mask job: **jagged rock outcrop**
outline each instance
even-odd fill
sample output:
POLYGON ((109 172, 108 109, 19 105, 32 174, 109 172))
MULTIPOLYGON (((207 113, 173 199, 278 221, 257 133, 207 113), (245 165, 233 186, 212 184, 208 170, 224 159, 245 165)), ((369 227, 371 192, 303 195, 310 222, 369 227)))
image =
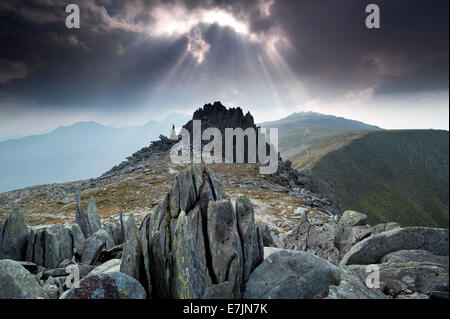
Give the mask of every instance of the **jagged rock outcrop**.
POLYGON ((49 298, 44 288, 40 286, 35 277, 18 262, 10 259, 0 260, 0 299, 38 299, 49 298))
POLYGON ((100 229, 86 240, 82 257, 81 258, 81 262, 87 264, 95 264, 98 260, 103 249, 109 249, 114 247, 114 244, 108 233, 104 229, 100 229))
POLYGON ((76 221, 80 227, 83 234, 86 239, 95 233, 102 228, 101 227, 99 218, 96 206, 95 201, 92 196, 89 202, 88 207, 86 212, 84 212, 79 194, 77 191, 76 198, 77 203, 76 208, 76 221))
POLYGON ((144 265, 147 281, 146 285, 151 287, 153 298, 208 298, 241 297, 246 274, 257 266, 263 259, 262 241, 258 228, 254 223, 252 203, 243 198, 239 200, 238 208, 239 216, 237 215, 220 182, 212 171, 205 167, 194 164, 177 175, 170 191, 152 214, 146 216, 140 228, 144 265))
POLYGON ((137 280, 121 272, 112 272, 101 274, 88 276, 80 281, 80 287, 70 289, 60 296, 60 299, 146 299, 146 294, 145 290, 137 280))
POLYGON ((0 235, 0 259, 11 259, 20 261, 25 259, 29 234, 27 226, 25 222, 24 215, 17 211, 13 211, 5 222, 1 224, 0 235))

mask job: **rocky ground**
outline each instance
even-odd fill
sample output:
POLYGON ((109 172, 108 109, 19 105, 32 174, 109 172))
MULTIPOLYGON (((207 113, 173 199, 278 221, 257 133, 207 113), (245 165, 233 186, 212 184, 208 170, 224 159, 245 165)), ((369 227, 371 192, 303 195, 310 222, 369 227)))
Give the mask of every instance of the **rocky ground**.
MULTIPOLYGON (((61 184, 42 185, 0 194, 0 298, 157 298, 363 298, 448 298, 448 229, 413 227, 402 228, 394 223, 368 225, 366 215, 353 211, 338 212, 329 200, 311 192, 311 180, 307 173, 292 169, 289 162, 281 162, 275 175, 259 175, 259 164, 241 164, 179 165, 171 162, 167 151, 177 142, 161 136, 159 140, 140 150, 98 178, 61 184), (379 270, 379 285, 367 287, 368 265, 379 270), (81 281, 79 287, 72 287, 70 271, 77 269, 81 281)), ((251 115, 244 116, 239 108, 218 116, 224 127, 253 127, 251 115)), ((224 108, 216 104, 206 108, 208 112, 224 108)), ((200 109, 194 115, 200 118, 204 115, 200 109)))
MULTIPOLYGON (((79 195, 75 196, 74 213, 66 215, 58 223, 27 226, 24 214, 15 210, 0 226, 0 298, 57 298, 68 299, 91 298, 300 298, 448 298, 448 229, 418 228, 402 228, 394 223, 371 226, 366 224, 367 216, 353 211, 347 211, 336 221, 337 217, 322 207, 309 206, 292 191, 263 177, 249 175, 253 168, 248 165, 241 165, 240 173, 252 182, 235 184, 238 178, 236 168, 232 178, 227 179, 227 170, 196 165, 182 169, 178 167, 167 167, 158 169, 174 170, 171 185, 168 185, 152 212, 136 215, 130 212, 102 215, 93 197, 84 206, 79 195), (380 270, 380 283, 378 287, 367 288, 367 266, 376 264, 380 270), (76 288, 67 283, 68 266, 77 266, 81 280, 80 286, 76 288)), ((106 178, 91 183, 103 183, 102 189, 107 187, 106 178)), ((80 191, 85 197, 89 188, 80 191)), ((121 175, 117 171, 113 179, 121 175)))

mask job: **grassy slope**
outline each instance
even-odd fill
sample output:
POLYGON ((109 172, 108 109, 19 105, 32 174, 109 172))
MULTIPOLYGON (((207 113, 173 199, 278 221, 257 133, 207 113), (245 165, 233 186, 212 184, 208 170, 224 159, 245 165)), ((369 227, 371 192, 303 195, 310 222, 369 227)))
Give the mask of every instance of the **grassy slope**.
POLYGON ((312 170, 318 181, 319 192, 334 195, 340 203, 341 209, 356 209, 368 214, 371 223, 390 221, 395 221, 404 226, 431 226, 448 227, 449 221, 449 131, 421 130, 402 130, 394 131, 370 132, 355 140, 343 147, 325 155, 315 164, 312 170))

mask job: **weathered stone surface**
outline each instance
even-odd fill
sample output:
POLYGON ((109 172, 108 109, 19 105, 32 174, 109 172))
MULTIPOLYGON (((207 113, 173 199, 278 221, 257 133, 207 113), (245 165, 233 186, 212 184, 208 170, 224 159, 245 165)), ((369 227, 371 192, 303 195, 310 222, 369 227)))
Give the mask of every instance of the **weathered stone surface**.
POLYGON ((87 239, 84 246, 83 256, 82 254, 81 262, 87 264, 92 264, 96 263, 98 259, 103 248, 106 247, 106 243, 109 237, 105 230, 99 230, 92 236, 87 239))
POLYGON ((77 191, 76 198, 77 203, 76 208, 76 221, 79 225, 82 232, 85 238, 87 238, 91 236, 99 230, 101 229, 101 227, 95 201, 93 197, 91 197, 89 202, 88 207, 86 212, 83 211, 81 200, 78 192, 77 191))
POLYGON ((243 280, 246 282, 254 268, 262 262, 264 258, 264 250, 262 237, 258 227, 256 226, 254 216, 254 210, 253 205, 247 197, 239 197, 236 201, 236 212, 239 235, 242 241, 243 253, 243 265, 244 269, 243 280))
POLYGON ((29 232, 27 226, 25 222, 24 216, 21 212, 13 211, 3 225, 2 230, 0 234, 0 259, 9 259, 21 261, 25 260, 28 240, 29 236, 29 232))
POLYGON ((187 216, 183 210, 179 216, 174 231, 173 241, 174 267, 174 283, 175 287, 172 295, 176 298, 185 299, 197 299, 203 296, 207 287, 211 282, 206 264, 204 241, 202 226, 202 220, 200 211, 197 205, 187 216))
POLYGON ((142 278, 143 282, 141 282, 146 290, 147 296, 151 297, 152 295, 151 275, 150 262, 150 250, 148 238, 149 230, 150 216, 152 215, 147 215, 144 220, 141 224, 140 229, 140 235, 142 255, 143 265, 144 269, 143 270, 144 274, 142 278))
POLYGON ((401 226, 394 222, 390 222, 388 223, 384 223, 373 226, 373 234, 376 234, 391 230, 399 228, 401 226))
POLYGON ((237 219, 231 203, 229 199, 225 199, 213 202, 210 202, 208 208, 207 230, 211 256, 212 260, 212 267, 215 277, 219 283, 227 280, 229 273, 231 263, 235 258, 242 267, 243 261, 242 244, 238 233, 237 224, 237 219))
POLYGON ((342 227, 355 226, 366 225, 367 221, 367 215, 354 211, 350 210, 346 210, 343 214, 340 219, 338 225, 338 227, 342 227))
POLYGON ((38 229, 40 230, 36 230, 36 232, 34 244, 33 259, 32 261, 38 265, 43 266, 44 266, 45 262, 45 257, 44 253, 45 249, 45 240, 46 230, 44 229, 38 229))
POLYGON ((245 286, 244 298, 249 299, 273 298, 280 299, 306 299, 326 296, 330 285, 339 283, 338 268, 322 259, 311 254, 299 251, 283 250, 272 254, 266 259, 254 270, 245 286))
POLYGON ((57 268, 63 259, 61 257, 61 247, 62 243, 61 228, 60 226, 54 225, 54 226, 47 228, 45 232, 44 256, 44 266, 47 268, 57 268))
POLYGON ((8 259, 0 260, 0 299, 40 299, 48 297, 45 290, 41 287, 33 275, 29 272, 18 262, 8 259))
POLYGON ((304 218, 284 239, 284 248, 293 250, 306 251, 329 261, 336 265, 339 260, 339 251, 334 245, 334 234, 333 230, 325 226, 321 227, 312 225, 304 218))
POLYGON ((448 267, 449 263, 449 256, 441 256, 435 255, 427 251, 423 250, 401 250, 395 252, 389 253, 381 258, 380 262, 385 263, 393 263, 416 262, 425 262, 438 264, 443 265, 448 267))
POLYGON ((127 275, 120 272, 108 273, 88 276, 80 281, 80 288, 73 288, 61 295, 60 299, 146 299, 146 294, 145 290, 137 280, 127 275))
POLYGON ((372 234, 372 227, 366 225, 363 226, 348 226, 344 227, 338 226, 336 232, 334 239, 334 243, 335 247, 339 250, 340 256, 343 257, 350 249, 354 245, 360 241, 368 237, 372 234))
POLYGON ((71 233, 70 227, 63 227, 60 229, 61 243, 60 249, 61 259, 62 261, 66 259, 71 260, 73 256, 73 239, 71 233))
POLYGON ((95 201, 93 197, 91 197, 89 201, 86 213, 90 229, 90 234, 94 234, 99 230, 101 229, 101 226, 95 201))
POLYGON ((86 241, 79 225, 77 224, 72 224, 70 228, 70 232, 72 237, 73 247, 74 254, 80 257, 83 255, 84 246, 86 241))
MULTIPOLYGON (((422 294, 429 294, 435 287, 444 285, 445 283, 449 281, 449 274, 448 267, 427 262, 406 262, 402 263, 386 263, 378 264, 380 271, 380 280, 384 285, 384 292, 390 295, 394 296, 407 291, 418 292, 422 294)), ((361 279, 365 279, 367 276, 365 265, 350 265, 348 267, 358 274, 361 279)))
MULTIPOLYGON (((28 261, 33 262, 34 260, 34 248, 36 236, 36 232, 34 229, 30 229, 29 232, 29 237, 28 239, 26 252, 25 256, 25 260, 28 261)), ((1 233, 0 231, 0 235, 1 237, 1 233)))
POLYGON ((407 250, 416 249, 425 250, 434 254, 448 256, 449 252, 449 244, 448 229, 444 229, 420 227, 408 227, 393 230, 378 234, 372 236, 363 240, 352 247, 342 259, 340 263, 342 265, 358 264, 362 265, 378 263, 383 256, 389 253, 401 250, 407 250))
POLYGON ((120 271, 140 281, 141 272, 142 260, 142 255, 140 235, 137 229, 134 214, 129 214, 127 221, 127 235, 122 255, 121 262, 121 266, 120 271))

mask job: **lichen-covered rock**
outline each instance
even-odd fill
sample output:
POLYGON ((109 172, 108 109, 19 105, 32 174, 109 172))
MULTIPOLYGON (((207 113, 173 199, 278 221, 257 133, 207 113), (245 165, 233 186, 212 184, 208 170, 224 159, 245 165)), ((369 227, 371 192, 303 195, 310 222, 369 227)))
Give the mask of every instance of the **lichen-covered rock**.
POLYGON ((127 229, 126 240, 124 244, 124 248, 122 254, 120 271, 140 281, 141 272, 142 260, 142 253, 140 235, 137 228, 134 215, 131 213, 127 220, 127 229))
POLYGON ((28 240, 29 236, 29 232, 27 226, 25 222, 24 216, 21 212, 13 211, 3 225, 2 230, 0 234, 0 259, 9 259, 21 261, 25 260, 28 240))
POLYGON ((197 206, 188 215, 183 211, 179 214, 174 230, 173 252, 174 256, 174 276, 175 294, 176 298, 187 299, 197 299, 203 296, 207 287, 211 283, 206 264, 204 241, 202 226, 202 222, 200 210, 197 206))
POLYGON ((242 213, 241 224, 238 223, 238 217, 220 182, 213 172, 206 167, 193 164, 187 170, 181 171, 174 181, 171 189, 152 214, 146 216, 140 228, 142 253, 145 272, 144 283, 154 298, 160 299, 177 298, 237 298, 241 296, 244 278, 244 262, 248 261, 247 269, 253 269, 262 259, 262 240, 257 227, 254 223, 253 209, 250 202, 242 199, 242 204, 238 204, 242 213), (244 251, 246 251, 248 258, 244 259, 244 251))
POLYGON ((340 265, 349 265, 353 264, 364 265, 378 263, 383 256, 389 253, 401 250, 405 250, 418 249, 427 251, 436 255, 449 256, 449 244, 448 229, 431 228, 423 227, 408 227, 393 230, 374 235, 361 241, 352 247, 341 260, 340 265))
POLYGON ((282 239, 274 227, 262 221, 259 225, 264 247, 283 247, 283 241, 282 239))
POLYGON ((146 294, 145 290, 137 280, 121 272, 113 272, 111 273, 107 273, 88 276, 81 280, 79 288, 73 288, 65 292, 59 299, 146 299, 146 294))
POLYGON ((338 227, 356 226, 365 225, 366 225, 368 216, 365 214, 350 210, 346 210, 343 214, 339 220, 338 225, 338 227))
POLYGON ((120 271, 120 267, 121 261, 120 259, 112 259, 96 267, 91 271, 90 270, 89 275, 97 275, 99 274, 113 272, 110 270, 114 269, 116 271, 120 271))
POLYGON ((8 259, 0 260, 0 299, 40 299, 48 297, 45 289, 40 286, 35 277, 29 272, 18 262, 8 259))

